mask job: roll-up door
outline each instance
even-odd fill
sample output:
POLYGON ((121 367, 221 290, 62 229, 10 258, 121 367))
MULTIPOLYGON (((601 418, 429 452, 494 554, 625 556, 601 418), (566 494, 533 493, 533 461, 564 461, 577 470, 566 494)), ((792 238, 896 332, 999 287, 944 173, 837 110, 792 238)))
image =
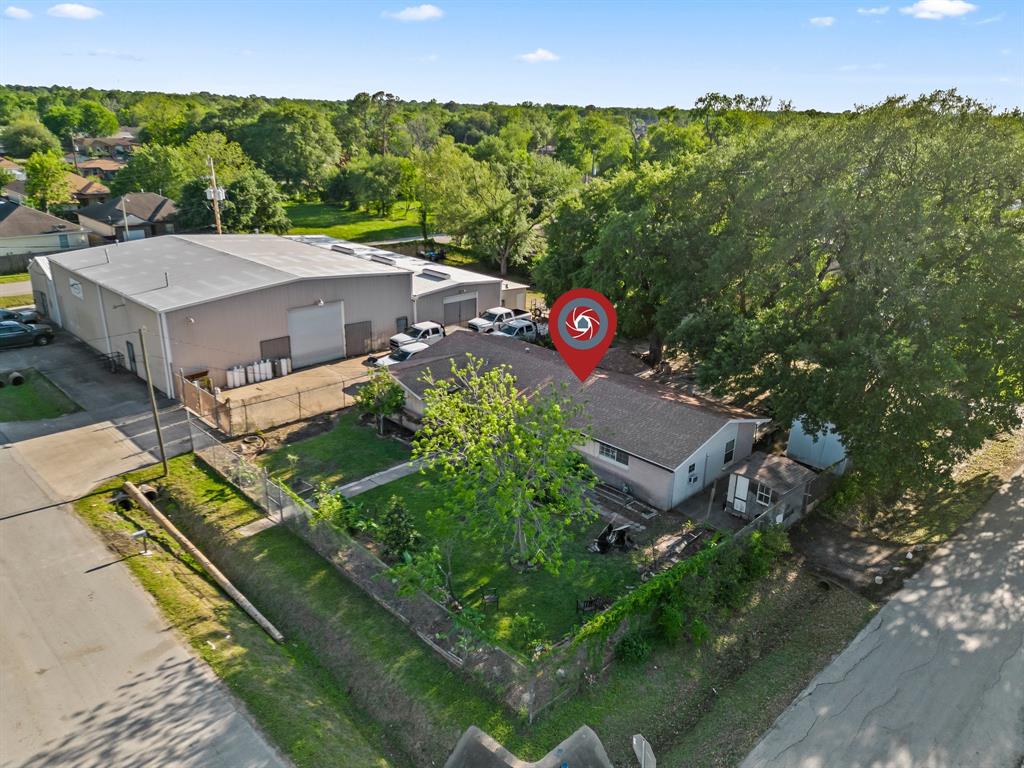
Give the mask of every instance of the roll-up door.
POLYGON ((470 298, 454 301, 446 301, 444 304, 444 323, 446 326, 453 325, 464 325, 477 316, 477 300, 475 296, 470 298))
POLYGON ((368 354, 372 351, 372 325, 371 321, 366 321, 362 322, 345 324, 345 342, 346 354, 352 356, 368 354))
POLYGON ((288 310, 288 328, 291 348, 292 366, 298 368, 345 357, 345 335, 343 302, 334 302, 318 306, 301 307, 288 310))

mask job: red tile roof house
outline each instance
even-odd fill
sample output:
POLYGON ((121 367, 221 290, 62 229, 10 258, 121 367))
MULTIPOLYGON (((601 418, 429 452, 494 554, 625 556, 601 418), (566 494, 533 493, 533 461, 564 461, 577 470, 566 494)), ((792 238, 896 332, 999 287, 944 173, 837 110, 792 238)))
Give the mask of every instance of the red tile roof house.
POLYGON ((770 420, 751 413, 664 388, 625 374, 598 369, 583 384, 577 380, 556 352, 536 345, 460 330, 452 333, 419 354, 388 369, 407 392, 403 424, 416 429, 423 414, 424 374, 428 372, 441 381, 449 375, 452 361, 463 365, 468 354, 485 361, 485 367, 509 365, 521 390, 533 392, 554 384, 567 386, 570 396, 584 407, 580 428, 585 428, 589 438, 579 449, 599 478, 616 487, 627 486, 631 494, 663 511, 672 508, 701 491, 717 479, 728 475, 732 465, 750 455, 757 428, 770 420))

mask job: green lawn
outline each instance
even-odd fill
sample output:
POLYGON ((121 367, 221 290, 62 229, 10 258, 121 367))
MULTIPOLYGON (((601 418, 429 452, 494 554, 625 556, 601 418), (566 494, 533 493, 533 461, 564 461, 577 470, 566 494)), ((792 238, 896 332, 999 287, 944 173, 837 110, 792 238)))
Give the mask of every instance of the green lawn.
POLYGON ((28 281, 30 278, 29 273, 25 272, 23 273, 19 273, 4 275, 0 275, 0 284, 28 281))
POLYGON ((358 423, 358 414, 352 409, 341 414, 331 431, 281 447, 261 457, 261 461, 272 475, 287 481, 296 476, 316 485, 324 481, 335 487, 359 479, 408 460, 410 451, 405 445, 393 439, 379 437, 372 428, 358 423), (298 457, 294 465, 289 457, 298 457))
MULTIPOLYGON (((485 612, 487 627, 500 642, 520 651, 527 650, 513 637, 512 620, 516 614, 531 617, 540 624, 533 637, 518 638, 522 641, 536 640, 557 641, 585 618, 576 613, 576 600, 594 596, 617 597, 625 592, 627 585, 640 584, 635 559, 638 553, 612 553, 605 555, 587 553, 586 547, 600 532, 606 523, 598 520, 580 532, 569 546, 565 564, 557 576, 543 570, 523 573, 509 566, 504 541, 496 540, 493 536, 463 537, 458 541, 453 559, 454 588, 461 602, 483 610, 482 597, 487 590, 496 590, 499 598, 498 611, 488 608, 485 612)), ((380 512, 393 494, 403 498, 427 547, 438 541, 438 527, 427 513, 443 504, 444 490, 431 486, 426 475, 414 474, 369 491, 357 497, 372 517, 380 512)))
POLYGON ((24 421, 53 418, 79 410, 79 407, 43 375, 34 369, 29 368, 19 371, 25 376, 25 383, 20 386, 13 386, 6 383, 9 371, 0 372, 6 385, 0 390, 0 422, 17 421, 24 421))
MULTIPOLYGON (((121 512, 109 503, 109 491, 120 486, 120 478, 76 503, 77 511, 107 542, 116 553, 125 556, 128 568, 155 600, 169 623, 173 625, 247 708, 258 724, 298 768, 317 768, 328 765, 355 765, 385 768, 394 764, 380 726, 354 704, 344 685, 334 678, 300 634, 285 631, 286 643, 278 646, 204 575, 196 564, 141 511, 121 512), (138 547, 128 534, 145 526, 154 537, 151 557, 137 557, 138 547)), ((216 525, 232 525, 243 508, 252 519, 260 514, 189 456, 172 459, 172 478, 176 489, 186 488, 194 502, 215 508, 224 503, 234 509, 236 514, 215 516, 216 525)), ((152 469, 132 474, 133 480, 154 479, 159 474, 152 469)))
POLYGON ((380 217, 363 210, 348 210, 332 204, 309 202, 307 203, 286 203, 286 210, 293 224, 288 234, 323 234, 342 239, 360 242, 368 242, 419 236, 421 232, 419 224, 419 204, 412 204, 407 211, 405 203, 395 205, 390 216, 380 217))
MULTIPOLYGON (((217 507, 231 500, 241 508, 249 504, 189 455, 171 459, 171 494, 184 504, 164 506, 174 520, 290 639, 284 648, 275 645, 193 571, 180 551, 177 559, 131 559, 127 562, 165 612, 244 701, 273 740, 299 765, 384 765, 386 754, 394 765, 441 765, 464 727, 476 723, 525 759, 536 760, 584 723, 596 729, 615 764, 631 764, 630 735, 639 731, 648 736, 665 765, 734 766, 788 703, 873 614, 874 606, 845 590, 820 590, 815 579, 784 564, 758 586, 743 609, 719 622, 717 639, 702 650, 691 646, 659 647, 644 665, 617 664, 595 684, 547 711, 531 727, 437 657, 416 637, 286 529, 275 527, 243 540, 231 534, 232 520, 217 516, 217 507)), ((79 509, 95 526, 117 530, 123 553, 131 549, 123 534, 145 521, 134 513, 129 524, 95 496, 80 502, 79 509)))
POLYGON ((30 294, 18 294, 20 295, 8 296, 0 296, 0 308, 5 308, 31 306, 34 304, 34 297, 30 294))

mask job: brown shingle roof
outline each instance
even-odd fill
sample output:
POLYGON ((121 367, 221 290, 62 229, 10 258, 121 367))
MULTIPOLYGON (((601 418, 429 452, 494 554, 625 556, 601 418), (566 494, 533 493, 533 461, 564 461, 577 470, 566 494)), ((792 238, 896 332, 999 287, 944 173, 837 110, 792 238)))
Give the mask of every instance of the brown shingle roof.
POLYGON ((553 384, 566 386, 571 397, 584 406, 584 415, 579 427, 594 439, 608 444, 663 467, 675 469, 726 424, 735 419, 763 419, 747 412, 657 386, 628 375, 597 369, 586 382, 579 382, 555 352, 539 346, 496 336, 459 330, 454 332, 408 361, 387 369, 411 391, 421 398, 426 386, 420 379, 428 371, 437 379, 448 377, 452 360, 461 365, 468 354, 485 361, 487 368, 504 364, 510 367, 522 392, 532 392, 553 384))
POLYGON ((72 194, 79 195, 90 195, 109 194, 111 190, 99 182, 68 171, 67 177, 72 194))
POLYGON ((767 485, 781 493, 812 480, 817 477, 816 473, 800 464, 784 456, 770 455, 760 452, 755 452, 737 464, 731 469, 731 473, 736 474, 767 485))
POLYGON ((97 169, 103 171, 118 171, 126 165, 125 163, 107 158, 96 158, 78 163, 78 169, 97 169))
POLYGON ((80 227, 62 219, 32 208, 5 200, 0 200, 0 237, 13 237, 44 234, 59 232, 75 232, 80 231, 80 227))

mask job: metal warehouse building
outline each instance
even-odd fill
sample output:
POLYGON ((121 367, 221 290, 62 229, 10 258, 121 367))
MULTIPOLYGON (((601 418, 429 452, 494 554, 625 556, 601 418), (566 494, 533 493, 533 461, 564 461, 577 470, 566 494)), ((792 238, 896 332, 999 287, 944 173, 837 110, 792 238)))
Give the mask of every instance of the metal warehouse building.
POLYGON ((295 240, 347 255, 353 255, 410 271, 413 275, 412 290, 412 322, 431 321, 449 326, 463 325, 489 308, 501 306, 526 309, 527 285, 447 265, 438 265, 421 258, 399 254, 366 245, 354 243, 322 235, 289 236, 295 240))
POLYGON ((144 377, 137 330, 144 327, 154 386, 167 394, 175 396, 174 375, 181 369, 187 377, 208 376, 212 385, 225 387, 227 369, 256 360, 289 357, 296 368, 385 348, 389 337, 413 319, 413 272, 378 259, 369 259, 272 235, 169 235, 36 258, 29 267, 37 305, 47 307, 50 319, 102 353, 121 356, 126 367, 144 377))

